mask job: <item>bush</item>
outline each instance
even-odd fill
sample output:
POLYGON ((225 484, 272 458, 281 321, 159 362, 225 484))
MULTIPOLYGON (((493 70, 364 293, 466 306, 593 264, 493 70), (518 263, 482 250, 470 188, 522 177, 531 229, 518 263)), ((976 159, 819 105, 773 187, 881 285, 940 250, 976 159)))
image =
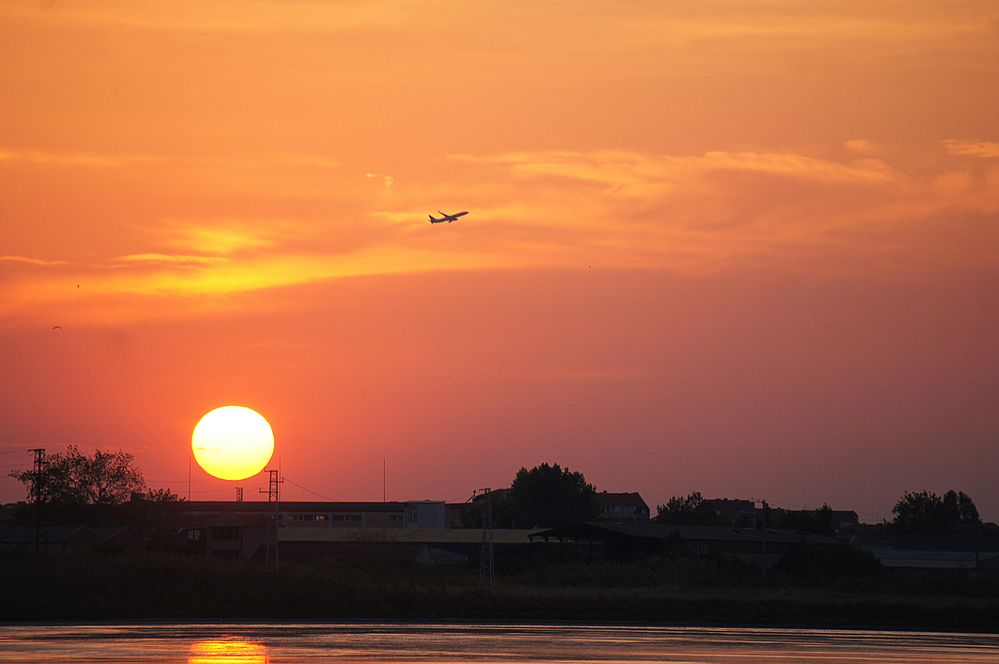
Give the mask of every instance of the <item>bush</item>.
POLYGON ((773 569, 775 573, 804 577, 815 580, 836 578, 846 576, 869 577, 882 573, 884 569, 879 561, 869 552, 842 545, 834 547, 819 547, 803 543, 796 546, 783 557, 773 569))

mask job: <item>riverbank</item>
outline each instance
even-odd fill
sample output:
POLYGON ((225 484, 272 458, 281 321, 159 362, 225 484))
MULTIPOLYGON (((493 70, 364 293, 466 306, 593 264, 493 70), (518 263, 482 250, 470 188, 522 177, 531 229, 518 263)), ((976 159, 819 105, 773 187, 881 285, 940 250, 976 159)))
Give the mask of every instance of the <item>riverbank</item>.
POLYGON ((501 622, 578 622, 695 625, 748 625, 805 627, 999 631, 999 596, 993 579, 875 577, 817 582, 776 576, 764 580, 695 569, 678 576, 677 570, 655 565, 603 565, 595 567, 542 569, 500 577, 494 586, 482 585, 473 570, 417 567, 394 568, 339 561, 285 564, 278 573, 267 573, 259 563, 159 555, 33 554, 11 551, 0 553, 0 621, 311 621, 406 620, 501 622))

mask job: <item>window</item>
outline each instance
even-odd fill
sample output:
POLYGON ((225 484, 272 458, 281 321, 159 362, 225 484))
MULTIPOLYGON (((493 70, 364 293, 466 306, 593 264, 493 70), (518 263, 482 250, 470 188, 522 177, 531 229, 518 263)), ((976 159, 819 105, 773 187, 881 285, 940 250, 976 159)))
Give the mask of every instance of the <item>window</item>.
POLYGON ((331 518, 332 521, 339 522, 359 522, 362 520, 362 516, 358 514, 334 514, 331 518))
POLYGON ((295 514, 290 516, 291 521, 307 523, 312 522, 324 522, 328 520, 327 514, 295 514))

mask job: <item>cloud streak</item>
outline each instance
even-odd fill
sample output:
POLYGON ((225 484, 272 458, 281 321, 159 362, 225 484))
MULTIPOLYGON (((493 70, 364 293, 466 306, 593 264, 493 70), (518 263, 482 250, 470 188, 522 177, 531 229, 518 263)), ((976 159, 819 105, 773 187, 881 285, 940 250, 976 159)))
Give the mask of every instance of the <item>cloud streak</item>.
POLYGON ((988 159, 995 158, 999 158, 999 142, 983 141, 973 141, 955 140, 951 139, 942 141, 945 147, 950 154, 988 159))
MULTIPOLYGON (((450 160, 466 180, 422 182, 410 175, 406 187, 393 186, 394 209, 371 209, 355 218, 346 213, 329 219, 167 220, 145 226, 126 250, 103 261, 80 262, 76 267, 89 272, 88 295, 192 297, 243 293, 356 276, 459 270, 506 270, 540 267, 567 269, 598 267, 661 269, 696 275, 762 264, 796 266, 834 273, 877 270, 898 274, 928 260, 940 260, 932 230, 957 215, 992 214, 999 206, 999 178, 978 158, 990 145, 946 143, 949 152, 970 162, 966 168, 916 172, 886 158, 869 158, 869 144, 846 146, 843 160, 817 154, 762 150, 713 150, 691 155, 654 154, 620 150, 520 152, 454 155, 450 160), (451 195, 458 190, 473 213, 459 223, 440 229, 424 222, 428 201, 451 195)), ((63 283, 22 273, 4 310, 9 313, 68 298, 63 283)), ((15 256, 4 261, 26 267, 61 263, 15 256)), ((375 196, 368 201, 373 206, 388 200, 375 196)), ((386 180, 389 176, 371 173, 368 178, 386 180)), ((363 198, 353 204, 360 213, 363 198)))
POLYGON ((340 161, 330 156, 314 154, 276 154, 247 157, 224 155, 183 156, 164 154, 142 154, 114 152, 60 151, 32 150, 0 148, 0 162, 41 166, 88 168, 119 168, 142 165, 203 167, 218 166, 252 168, 280 168, 297 167, 321 169, 334 169, 340 167, 340 161))
POLYGON ((4 262, 13 263, 36 266, 59 266, 66 265, 67 261, 55 260, 48 260, 24 256, 10 255, 0 256, 0 262, 4 262))
POLYGON ((249 250, 256 250, 272 246, 282 235, 282 227, 289 225, 280 221, 247 223, 233 222, 204 222, 198 223, 169 221, 164 225, 150 231, 152 235, 160 237, 165 244, 172 247, 193 250, 202 254, 231 254, 249 250))
POLYGON ((471 163, 507 166, 514 175, 528 177, 549 176, 582 181, 603 185, 618 193, 641 196, 667 189, 672 185, 715 172, 744 172, 786 177, 835 184, 881 184, 897 179, 897 174, 882 161, 875 159, 860 159, 845 163, 789 153, 713 151, 692 156, 652 155, 636 152, 612 151, 578 152, 561 151, 545 151, 480 156, 470 155, 452 155, 453 160, 471 163))
POLYGON ((206 256, 165 254, 157 253, 145 253, 121 256, 117 259, 127 264, 139 264, 163 266, 192 267, 206 267, 228 262, 225 258, 206 256))
POLYGON ((156 161, 154 157, 137 155, 106 154, 79 152, 52 152, 33 150, 20 150, 0 149, 0 162, 8 162, 40 166, 99 168, 118 168, 139 163, 151 163, 156 161))

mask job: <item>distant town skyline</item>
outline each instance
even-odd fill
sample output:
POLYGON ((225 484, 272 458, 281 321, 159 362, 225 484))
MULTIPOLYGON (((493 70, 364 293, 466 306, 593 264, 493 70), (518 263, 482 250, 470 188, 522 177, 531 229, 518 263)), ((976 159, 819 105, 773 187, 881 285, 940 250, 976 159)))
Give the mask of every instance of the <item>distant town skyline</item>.
MULTIPOLYGON (((786 0, 696 0, 632 5, 536 3, 198 2, 6 3, 0 6, 0 72, 7 101, 0 110, 0 411, 0 501, 23 499, 22 487, 6 473, 30 465, 29 447, 123 449, 132 453, 150 485, 187 495, 192 429, 207 411, 226 404, 253 407, 270 421, 289 499, 381 500, 384 458, 390 499, 465 499, 475 488, 507 486, 518 469, 548 461, 581 471, 600 489, 640 492, 652 508, 676 494, 765 499, 775 505, 855 510, 866 523, 886 518, 906 490, 966 491, 988 521, 999 515, 999 100, 999 13, 993 2, 848 2, 819 7, 786 0), (437 211, 469 211, 458 223, 430 224, 437 211)), ((191 498, 230 499, 237 484, 253 499, 264 479, 224 484, 193 466, 191 498)))

